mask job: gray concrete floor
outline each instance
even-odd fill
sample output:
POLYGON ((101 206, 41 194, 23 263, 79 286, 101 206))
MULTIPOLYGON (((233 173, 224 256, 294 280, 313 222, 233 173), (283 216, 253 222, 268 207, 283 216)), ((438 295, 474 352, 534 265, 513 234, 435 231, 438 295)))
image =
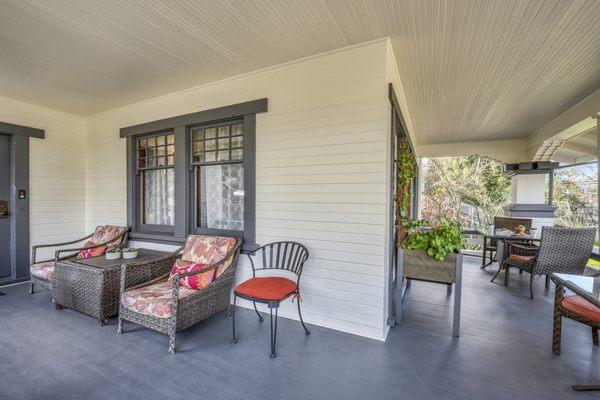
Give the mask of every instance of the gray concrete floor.
POLYGON ((297 321, 280 319, 278 357, 272 360, 268 356, 268 322, 259 323, 253 311, 238 311, 240 342, 234 346, 231 342, 231 322, 223 313, 178 335, 178 354, 168 354, 168 337, 128 323, 125 335, 117 335, 115 319, 102 328, 95 319, 70 310, 55 311, 48 291, 29 296, 26 285, 1 288, 8 295, 0 297, 0 399, 245 399, 397 399, 575 399, 600 398, 600 394, 573 393, 570 384, 600 382, 600 349, 592 347, 589 329, 570 320, 564 323, 562 356, 551 354, 552 288, 544 291, 542 278, 538 281, 539 295, 534 301, 528 298, 527 275, 512 274, 510 288, 488 282, 496 267, 481 272, 478 259, 467 259, 464 269, 462 336, 458 339, 451 338, 452 298, 447 296, 445 286, 414 282, 405 299, 403 324, 392 329, 385 343, 312 326, 312 335, 306 337, 297 321))

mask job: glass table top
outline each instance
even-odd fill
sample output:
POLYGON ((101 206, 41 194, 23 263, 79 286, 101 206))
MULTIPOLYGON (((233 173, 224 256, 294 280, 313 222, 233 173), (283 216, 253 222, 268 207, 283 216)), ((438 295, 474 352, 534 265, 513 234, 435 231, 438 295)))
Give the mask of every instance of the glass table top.
POLYGON ((596 277, 567 274, 559 274, 555 273, 551 275, 563 284, 567 288, 577 294, 585 296, 587 300, 592 301, 596 305, 600 306, 600 277, 596 277))

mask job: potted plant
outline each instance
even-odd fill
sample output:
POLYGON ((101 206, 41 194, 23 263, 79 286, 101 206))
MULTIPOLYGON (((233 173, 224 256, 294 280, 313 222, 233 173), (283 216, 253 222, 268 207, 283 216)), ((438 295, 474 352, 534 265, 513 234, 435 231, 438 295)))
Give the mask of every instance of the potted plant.
POLYGON ((463 240, 459 223, 449 221, 445 221, 429 229, 422 228, 428 223, 424 221, 412 221, 409 227, 408 235, 399 254, 402 256, 403 274, 404 278, 423 280, 449 284, 456 283, 456 271, 457 257, 463 244, 463 240))
POLYGON ((121 248, 117 247, 116 248, 108 249, 105 254, 106 259, 109 260, 113 260, 120 259, 121 257, 121 248))
POLYGON ((123 258, 126 259, 130 259, 137 258, 138 256, 138 249, 136 248, 124 248, 122 251, 123 258))

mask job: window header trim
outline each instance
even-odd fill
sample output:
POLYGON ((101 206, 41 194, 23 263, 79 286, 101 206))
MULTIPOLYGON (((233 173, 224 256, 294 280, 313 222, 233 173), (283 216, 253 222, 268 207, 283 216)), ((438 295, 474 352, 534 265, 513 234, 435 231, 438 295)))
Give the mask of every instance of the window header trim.
POLYGON ((263 113, 268 111, 268 98, 263 98, 255 100, 228 106, 177 116, 131 126, 120 129, 120 137, 122 138, 164 130, 171 130, 176 127, 195 125, 207 122, 213 122, 253 114, 263 113))

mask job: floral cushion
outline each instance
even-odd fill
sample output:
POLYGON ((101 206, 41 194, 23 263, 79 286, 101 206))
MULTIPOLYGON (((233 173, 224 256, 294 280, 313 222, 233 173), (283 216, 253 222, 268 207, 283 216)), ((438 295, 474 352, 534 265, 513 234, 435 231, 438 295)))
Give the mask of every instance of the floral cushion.
POLYGON ((117 247, 122 244, 122 238, 118 237, 122 234, 127 230, 127 227, 108 225, 104 226, 98 226, 95 231, 90 241, 96 244, 104 243, 114 238, 119 238, 108 244, 107 248, 110 249, 117 247))
POLYGON ((46 262, 37 263, 31 265, 30 270, 30 274, 36 277, 47 281, 51 281, 54 272, 55 266, 55 261, 48 261, 46 262))
MULTIPOLYGON (((124 292, 121 296, 121 304, 125 307, 133 311, 146 315, 162 318, 168 318, 172 316, 172 289, 173 285, 171 281, 158 283, 124 292)), ((198 291, 184 287, 180 287, 178 294, 180 300, 192 294, 198 291)))
POLYGON ((79 251, 78 256, 77 254, 77 259, 83 259, 100 256, 104 254, 107 250, 107 246, 106 245, 98 247, 90 248, 96 245, 97 244, 92 241, 88 241, 84 246, 85 248, 79 251))
MULTIPOLYGON (((227 253, 233 249, 236 243, 236 239, 229 237, 198 235, 190 235, 187 239, 183 252, 182 260, 209 265, 213 265, 223 259, 227 253)), ((232 264, 233 257, 217 269, 215 280, 232 264)))
MULTIPOLYGON (((197 290, 201 289, 207 286, 215 280, 217 269, 213 269, 207 272, 183 277, 179 279, 179 286, 197 290)), ((207 267, 207 264, 197 263, 178 259, 173 266, 170 275, 171 278, 173 275, 195 271, 199 271, 207 267)))

